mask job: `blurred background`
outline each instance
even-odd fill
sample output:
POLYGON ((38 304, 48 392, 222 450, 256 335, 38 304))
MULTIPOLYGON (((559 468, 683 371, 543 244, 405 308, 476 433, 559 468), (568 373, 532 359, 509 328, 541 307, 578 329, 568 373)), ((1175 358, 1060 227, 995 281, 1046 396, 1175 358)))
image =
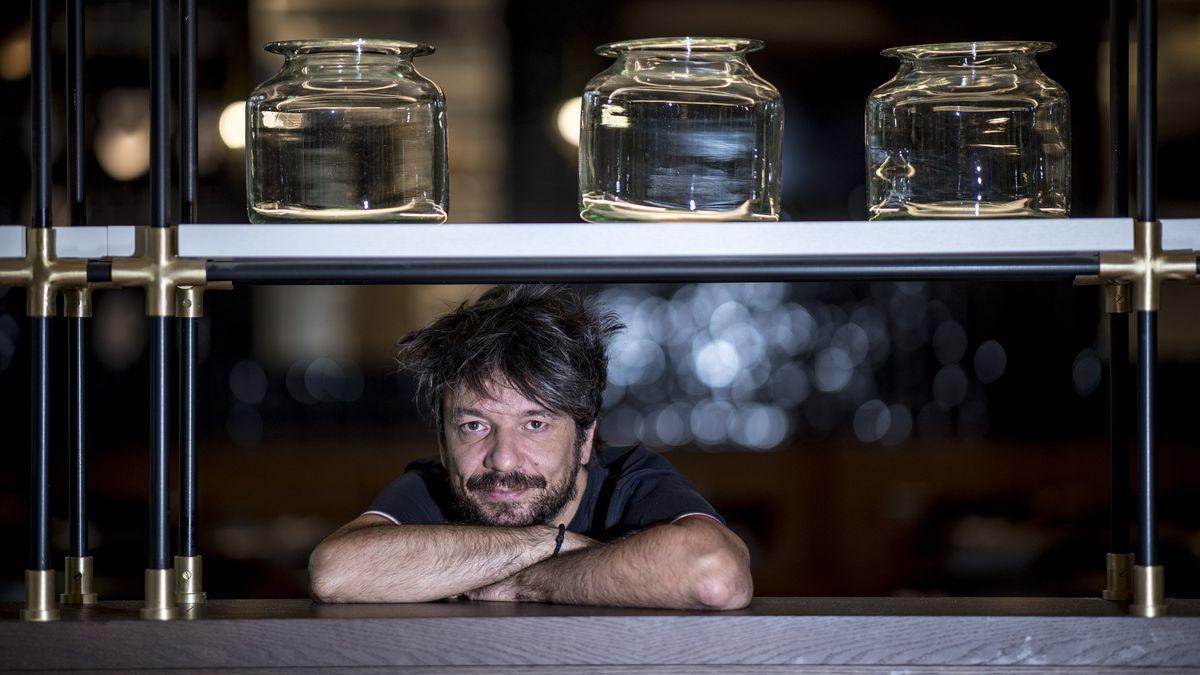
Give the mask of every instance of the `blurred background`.
MULTIPOLYGON (((1099 595, 1108 540, 1106 349, 1100 293, 1065 283, 656 284, 591 288, 630 326, 614 343, 601 432, 610 445, 642 442, 666 454, 718 508, 750 546, 759 595, 1099 595)), ((676 35, 743 35, 767 42, 749 61, 785 98, 784 209, 795 221, 865 219, 863 112, 866 96, 896 69, 878 50, 902 44, 989 39, 1047 39, 1059 45, 1039 62, 1071 94, 1073 113, 1073 216, 1107 216, 1106 2, 1054 3, 1014 0, 1001 6, 932 0, 896 4, 875 0, 658 0, 582 2, 475 0, 231 0, 201 5, 199 71, 200 220, 211 223, 246 222, 240 106, 254 86, 277 69, 281 59, 260 50, 268 40, 362 36, 430 42, 439 49, 416 66, 443 88, 448 105, 452 222, 576 222, 577 98, 589 78, 609 65, 592 48, 616 39, 676 35)), ((479 286, 243 288, 209 295, 201 340, 200 541, 209 597, 297 597, 307 594, 306 555, 322 537, 353 517, 412 459, 434 453, 434 437, 412 405, 413 383, 393 373, 389 350, 397 337, 483 289, 479 286)), ((102 598, 140 598, 148 492, 146 328, 140 296, 109 290, 98 295, 90 351, 90 535, 102 598)), ((88 224, 147 224, 149 208, 148 9, 145 2, 92 0, 87 3, 88 224)), ((1169 596, 1200 597, 1200 470, 1192 385, 1200 373, 1200 291, 1170 285, 1161 318, 1161 536, 1169 596)), ((1162 0, 1160 59, 1161 217, 1200 217, 1191 161, 1200 147, 1200 0, 1162 0)), ((27 534, 28 370, 23 291, 0 291, 0 599, 20 600, 27 534)), ((22 2, 0 8, 0 121, 0 223, 28 223, 30 216, 29 16, 22 2)), ((55 223, 66 225, 64 9, 54 24, 55 223)), ((54 484, 56 565, 66 548, 65 349, 59 328, 54 484)))

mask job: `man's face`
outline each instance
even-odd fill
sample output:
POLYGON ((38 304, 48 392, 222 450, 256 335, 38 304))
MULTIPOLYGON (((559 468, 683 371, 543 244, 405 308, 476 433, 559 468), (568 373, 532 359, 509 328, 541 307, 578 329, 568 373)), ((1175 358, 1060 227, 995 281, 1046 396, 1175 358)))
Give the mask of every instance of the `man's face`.
POLYGON ((546 409, 509 386, 495 385, 487 393, 463 392, 456 401, 448 397, 444 412, 443 461, 466 520, 484 525, 525 526, 549 522, 559 516, 570 517, 564 510, 577 497, 580 469, 590 458, 593 428, 589 428, 583 439, 577 439, 575 422, 568 416, 546 409))

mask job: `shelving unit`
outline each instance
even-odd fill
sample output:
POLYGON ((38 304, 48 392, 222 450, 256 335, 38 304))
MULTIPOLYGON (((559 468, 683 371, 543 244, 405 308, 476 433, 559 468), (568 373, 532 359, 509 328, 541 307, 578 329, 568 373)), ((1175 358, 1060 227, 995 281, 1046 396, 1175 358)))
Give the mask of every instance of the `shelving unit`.
MULTIPOLYGON (((56 294, 65 293, 71 340, 72 541, 66 599, 84 603, 90 584, 83 492, 85 463, 82 410, 84 337, 92 290, 113 286, 146 288, 151 337, 153 401, 150 553, 142 618, 171 619, 183 615, 261 620, 273 616, 269 608, 243 614, 203 607, 200 556, 195 546, 195 410, 196 328, 205 288, 247 284, 570 282, 597 283, 734 280, 773 281, 889 279, 1026 280, 1066 279, 1104 285, 1117 356, 1131 309, 1137 310, 1138 339, 1136 439, 1138 450, 1138 552, 1121 532, 1129 519, 1126 410, 1119 405, 1126 382, 1115 381, 1112 407, 1113 541, 1106 599, 1131 603, 1129 613, 1157 617, 1165 612, 1155 526, 1155 395, 1158 289, 1165 280, 1196 279, 1200 220, 1157 220, 1155 206, 1156 2, 1140 0, 1139 81, 1138 214, 1130 218, 1123 196, 1126 144, 1123 131, 1127 21, 1120 1, 1112 2, 1114 181, 1117 191, 1112 218, 845 222, 415 225, 196 225, 195 1, 181 2, 181 225, 168 222, 168 114, 170 82, 166 0, 151 0, 152 78, 151 227, 89 226, 82 222, 85 194, 81 170, 83 2, 69 1, 71 227, 51 227, 49 204, 50 141, 48 0, 33 0, 34 217, 31 226, 0 226, 0 283, 29 288, 33 373, 32 458, 34 488, 26 606, 22 618, 48 621, 59 617, 49 543, 49 434, 51 414, 48 347, 56 294), (169 375, 171 331, 180 336, 181 541, 172 565, 168 520, 169 375)), ((1200 665, 1200 647, 1182 640, 1167 661, 1154 661, 1163 651, 1105 660, 1064 661, 1064 665, 1200 665)), ((34 626, 9 633, 0 623, 0 642, 11 645, 47 643, 34 626)), ((750 614, 812 610, 804 601, 751 607, 750 614)), ((356 610, 292 610, 289 620, 333 613, 350 622, 356 610)), ((1115 622, 1124 619, 1124 604, 1082 610, 1115 622)), ((1170 628, 1195 630, 1195 604, 1182 603, 1183 615, 1170 628)), ((780 632, 781 640, 813 628, 794 615, 780 632)), ((976 664, 1059 663, 1016 658, 978 660, 976 664)), ((1013 612, 1002 604, 974 603, 974 612, 1013 612)), ((494 615, 482 610, 463 610, 457 621, 494 615)), ((36 661, 68 668, 87 664, 69 659, 36 661)), ((1032 615, 1060 612, 1028 602, 1032 615)), ((101 618, 93 607, 71 616, 101 618)), ((64 626, 54 631, 54 643, 71 632, 64 626)), ((666 613, 623 613, 654 618, 666 613)))

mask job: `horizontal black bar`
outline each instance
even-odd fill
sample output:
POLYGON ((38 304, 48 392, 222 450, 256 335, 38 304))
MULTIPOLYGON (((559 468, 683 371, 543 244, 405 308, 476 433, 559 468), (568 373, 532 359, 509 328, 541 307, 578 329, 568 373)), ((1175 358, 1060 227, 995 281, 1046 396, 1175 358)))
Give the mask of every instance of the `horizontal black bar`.
POLYGON ((91 283, 108 283, 112 281, 112 265, 110 261, 88 261, 86 264, 86 280, 91 283))
POLYGON ((269 260, 217 261, 207 263, 208 280, 262 284, 420 284, 548 282, 571 283, 606 283, 736 281, 903 280, 1029 280, 1066 279, 1099 273, 1099 259, 1093 256, 1017 257, 977 257, 907 258, 889 257, 833 259, 731 259, 707 261, 681 260, 554 260, 493 261, 463 260, 394 261, 365 259, 296 261, 269 260))

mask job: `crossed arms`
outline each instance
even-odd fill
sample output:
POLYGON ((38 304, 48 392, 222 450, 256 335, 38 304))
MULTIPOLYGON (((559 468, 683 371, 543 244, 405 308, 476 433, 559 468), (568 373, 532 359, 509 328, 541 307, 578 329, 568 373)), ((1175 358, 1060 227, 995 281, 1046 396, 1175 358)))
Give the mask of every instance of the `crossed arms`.
POLYGON ((719 610, 738 609, 747 605, 753 593, 747 548, 736 535, 715 521, 699 516, 686 517, 671 523, 654 526, 612 543, 601 543, 569 531, 559 556, 553 557, 557 528, 544 525, 517 528, 458 525, 396 525, 378 514, 364 514, 327 537, 311 554, 309 568, 313 598, 322 602, 425 602, 463 595, 476 600, 547 602, 590 605, 719 610))

